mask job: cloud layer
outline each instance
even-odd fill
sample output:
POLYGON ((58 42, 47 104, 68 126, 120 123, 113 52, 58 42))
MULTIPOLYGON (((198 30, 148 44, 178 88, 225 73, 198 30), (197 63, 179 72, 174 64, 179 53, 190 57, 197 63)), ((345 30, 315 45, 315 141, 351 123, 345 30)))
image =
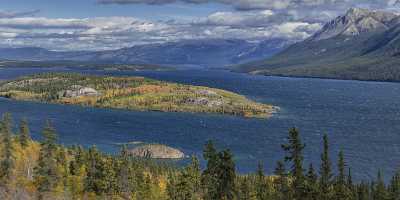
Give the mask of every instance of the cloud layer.
POLYGON ((195 4, 214 3, 218 3, 223 4, 230 5, 239 10, 267 9, 297 9, 306 7, 310 7, 339 8, 357 6, 366 6, 370 8, 383 8, 395 6, 400 2, 397 0, 99 0, 96 2, 103 4, 151 4, 149 5, 162 4, 177 3, 179 2, 195 4))
POLYGON ((231 11, 218 12, 190 21, 171 20, 167 21, 152 21, 130 17, 106 17, 84 18, 56 18, 34 17, 38 10, 23 12, 0 12, 0 46, 20 47, 25 46, 37 46, 55 50, 102 50, 122 48, 144 43, 158 43, 188 39, 202 39, 215 38, 256 40, 279 39, 285 39, 292 42, 305 39, 321 28, 324 23, 340 14, 344 13, 347 9, 354 6, 368 8, 390 10, 396 10, 400 0, 96 0, 102 4, 136 4, 140 3, 151 4, 189 3, 193 5, 207 3, 220 3, 234 7, 231 11))
POLYGON ((294 41, 304 39, 320 28, 320 23, 315 23, 289 20, 285 20, 270 10, 262 10, 254 12, 220 12, 214 13, 206 17, 197 19, 190 22, 172 21, 151 21, 129 17, 104 17, 76 19, 33 17, 0 18, 0 46, 37 46, 57 50, 97 50, 114 49, 133 46, 134 45, 148 43, 159 43, 171 41, 177 41, 185 39, 203 39, 214 38, 260 40, 279 38, 294 41))

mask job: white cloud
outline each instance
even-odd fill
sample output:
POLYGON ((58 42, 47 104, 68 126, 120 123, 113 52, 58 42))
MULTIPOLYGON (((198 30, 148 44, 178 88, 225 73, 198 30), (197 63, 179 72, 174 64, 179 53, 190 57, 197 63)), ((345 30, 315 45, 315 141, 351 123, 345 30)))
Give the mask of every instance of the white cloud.
POLYGON ((36 46, 56 50, 97 50, 114 49, 132 46, 138 44, 153 43, 157 43, 169 41, 178 41, 184 39, 231 38, 258 40, 276 38, 284 38, 290 40, 298 40, 303 39, 311 34, 313 29, 305 27, 315 26, 315 24, 306 22, 293 23, 293 24, 282 21, 282 17, 276 17, 282 14, 269 10, 262 10, 254 12, 246 12, 242 11, 228 12, 217 12, 207 17, 190 22, 167 21, 163 22, 158 21, 156 22, 129 17, 119 17, 73 18, 69 19, 63 18, 25 17, 13 18, 0 18, 0 46, 12 46, 16 47, 27 46, 36 46))

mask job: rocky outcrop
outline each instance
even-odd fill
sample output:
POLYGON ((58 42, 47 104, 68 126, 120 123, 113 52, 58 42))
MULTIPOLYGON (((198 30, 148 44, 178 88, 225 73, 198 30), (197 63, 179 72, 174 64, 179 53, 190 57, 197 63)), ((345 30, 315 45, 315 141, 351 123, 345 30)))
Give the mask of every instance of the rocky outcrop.
POLYGON ((200 95, 209 96, 219 96, 217 93, 217 92, 210 90, 199 90, 195 92, 197 93, 196 94, 200 95))
POLYGON ((168 146, 157 144, 144 144, 146 145, 141 145, 130 150, 129 151, 130 154, 135 157, 145 158, 162 159, 181 159, 185 157, 184 153, 181 151, 177 149, 168 146))
POLYGON ((347 11, 346 15, 340 16, 326 24, 320 31, 310 38, 311 40, 316 41, 330 38, 341 35, 344 36, 356 36, 361 34, 366 33, 377 31, 384 31, 389 29, 394 24, 396 20, 399 16, 393 13, 380 11, 375 11, 366 9, 356 8, 352 8, 347 11))
POLYGON ((89 87, 85 87, 78 85, 74 85, 70 87, 72 88, 71 89, 59 92, 59 97, 72 98, 84 96, 99 96, 100 94, 101 93, 94 89, 89 87))
POLYGON ((219 107, 223 105, 223 101, 222 99, 216 100, 210 100, 209 98, 203 97, 199 97, 201 98, 191 98, 186 101, 187 104, 198 105, 202 106, 215 107, 219 107))

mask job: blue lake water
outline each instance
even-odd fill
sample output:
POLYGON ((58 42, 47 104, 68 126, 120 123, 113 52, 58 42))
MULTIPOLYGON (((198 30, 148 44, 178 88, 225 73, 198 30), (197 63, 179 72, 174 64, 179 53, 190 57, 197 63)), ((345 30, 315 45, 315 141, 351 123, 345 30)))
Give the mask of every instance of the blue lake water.
MULTIPOLYGON (((281 107, 281 111, 270 119, 248 119, 237 117, 201 114, 146 112, 136 112, 119 110, 101 109, 11 101, 6 99, 0 99, 0 113, 11 112, 17 120, 24 116, 29 119, 34 137, 38 139, 38 134, 46 118, 52 120, 60 135, 60 142, 64 144, 81 144, 85 146, 96 145, 106 152, 116 152, 118 148, 115 143, 138 141, 160 143, 181 149, 187 154, 201 155, 204 143, 208 140, 215 140, 218 147, 231 149, 235 155, 238 170, 243 173, 254 171, 259 161, 264 163, 268 172, 272 172, 276 161, 282 158, 281 144, 285 142, 288 128, 295 126, 299 128, 306 146, 306 160, 319 164, 322 134, 327 133, 330 139, 332 160, 336 160, 338 151, 342 148, 356 178, 372 178, 380 168, 388 178, 400 165, 400 83, 369 82, 254 76, 223 71, 203 70, 182 70, 178 71, 150 72, 124 72, 80 71, 84 73, 90 73, 120 75, 138 75, 162 80, 227 89, 247 96, 252 99, 281 107)), ((43 69, 0 69, 0 79, 10 79, 18 76, 49 70, 43 69)), ((57 69, 57 71, 71 71, 67 69, 57 69)))

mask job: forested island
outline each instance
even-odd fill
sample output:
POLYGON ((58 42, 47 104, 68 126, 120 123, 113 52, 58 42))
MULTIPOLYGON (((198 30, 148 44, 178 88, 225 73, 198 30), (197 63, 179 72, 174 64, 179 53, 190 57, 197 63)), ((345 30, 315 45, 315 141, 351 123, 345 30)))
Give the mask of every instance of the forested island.
POLYGON ((231 92, 219 89, 197 86, 186 85, 161 81, 140 77, 118 77, 85 75, 73 73, 46 73, 18 78, 20 79, 0 83, 0 96, 17 100, 44 102, 48 103, 67 104, 96 107, 146 111, 179 112, 208 113, 223 114, 247 117, 267 118, 273 114, 277 108, 271 105, 263 104, 252 101, 241 95, 231 92))
POLYGON ((0 68, 68 68, 72 69, 93 70, 97 70, 120 71, 142 71, 146 70, 159 71, 165 71, 176 70, 176 68, 169 66, 164 66, 152 64, 131 64, 127 63, 123 64, 110 63, 104 62, 105 63, 78 61, 68 61, 64 60, 58 61, 45 61, 23 60, 2 60, 0 57, 0 68))
POLYGON ((120 154, 112 155, 101 152, 94 146, 88 149, 78 146, 65 146, 57 144, 57 133, 51 122, 47 121, 41 133, 42 141, 32 141, 28 120, 21 120, 18 131, 14 131, 14 124, 11 115, 6 113, 0 121, 0 199, 89 199, 174 200, 329 200, 398 200, 400 196, 400 172, 399 170, 386 185, 379 171, 375 180, 353 181, 351 171, 342 152, 335 156, 330 155, 328 136, 324 136, 322 142, 321 164, 318 168, 311 164, 306 167, 303 154, 305 146, 297 129, 292 128, 282 146, 285 155, 281 161, 277 161, 275 170, 273 174, 266 174, 261 163, 255 173, 245 174, 238 174, 235 167, 234 156, 229 149, 218 150, 211 140, 205 144, 202 158, 207 162, 203 169, 197 157, 193 155, 191 163, 186 166, 180 167, 159 162, 149 159, 139 159, 132 156, 126 146, 122 146, 120 154), (336 169, 332 164, 332 159, 338 159, 336 169))

